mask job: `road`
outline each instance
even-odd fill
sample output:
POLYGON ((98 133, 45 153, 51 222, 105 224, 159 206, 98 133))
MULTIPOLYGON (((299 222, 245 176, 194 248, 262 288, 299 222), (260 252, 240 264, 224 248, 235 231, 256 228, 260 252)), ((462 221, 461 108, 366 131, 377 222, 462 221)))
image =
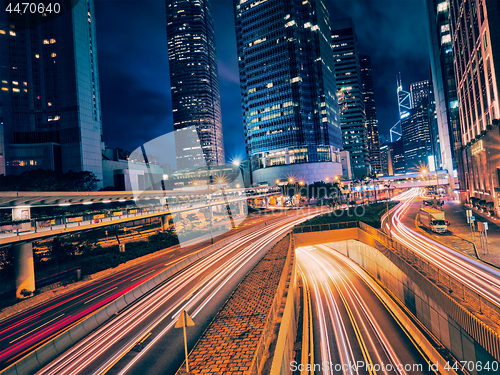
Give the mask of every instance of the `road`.
MULTIPOLYGON (((424 234, 411 228, 414 224, 415 216, 415 206, 413 202, 418 199, 419 195, 418 189, 413 189, 395 198, 402 201, 402 203, 391 216, 391 225, 390 227, 392 238, 409 248, 426 260, 447 273, 474 291, 500 307, 500 272, 499 270, 468 256, 463 254, 432 239, 428 234, 424 234)), ((384 230, 389 230, 388 222, 384 220, 384 230)))
MULTIPOLYGON (((209 245, 208 240, 203 243, 185 247, 174 246, 161 255, 89 284, 41 304, 31 309, 0 322, 0 370, 7 366, 78 322, 89 314, 126 293, 130 290, 143 283, 194 253, 209 245)), ((260 225, 270 217, 249 218, 237 228, 217 239, 222 239, 248 227, 260 225)), ((271 218, 277 218, 280 216, 276 215, 271 218)))
POLYGON ((277 223, 268 225, 227 245, 174 275, 168 280, 67 351, 39 372, 39 374, 111 374, 120 373, 143 374, 174 373, 181 364, 183 359, 182 333, 173 328, 179 313, 185 308, 197 325, 188 328, 188 337, 189 347, 193 346, 235 287, 244 276, 264 255, 266 247, 298 223, 310 217, 305 215, 289 217, 277 223), (140 352, 136 351, 136 344, 142 341, 142 348, 140 352))
POLYGON ((371 286, 374 282, 358 267, 342 255, 322 245, 304 247, 296 249, 298 267, 305 280, 305 287, 310 289, 313 309, 314 355, 314 363, 322 365, 313 373, 322 375, 337 374, 401 374, 430 374, 428 363, 373 291, 371 286))

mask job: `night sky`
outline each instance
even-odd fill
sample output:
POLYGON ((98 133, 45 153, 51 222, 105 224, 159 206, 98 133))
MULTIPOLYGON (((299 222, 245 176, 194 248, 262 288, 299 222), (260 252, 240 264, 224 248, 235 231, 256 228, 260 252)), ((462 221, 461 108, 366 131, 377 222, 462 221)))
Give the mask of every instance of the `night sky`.
MULTIPOLYGON (((96 8, 97 38, 103 131, 106 145, 113 148, 118 147, 132 151, 144 143, 173 130, 168 64, 165 4, 164 0, 95 0, 96 8)), ((352 17, 356 28, 360 53, 369 55, 372 60, 376 103, 380 134, 387 134, 398 119, 396 88, 396 75, 401 72, 404 89, 409 90, 410 83, 429 78, 428 40, 424 4, 423 0, 326 0, 330 12, 332 28, 338 18, 352 17)), ((245 157, 233 13, 231 0, 212 0, 215 28, 225 147, 227 161, 245 157)))

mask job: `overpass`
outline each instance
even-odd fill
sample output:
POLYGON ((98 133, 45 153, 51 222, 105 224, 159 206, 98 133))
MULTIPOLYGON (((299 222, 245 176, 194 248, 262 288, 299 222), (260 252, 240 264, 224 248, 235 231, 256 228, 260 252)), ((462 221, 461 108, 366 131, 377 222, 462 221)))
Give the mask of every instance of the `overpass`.
MULTIPOLYGON (((16 288, 16 297, 21 298, 23 290, 32 293, 35 289, 35 281, 32 242, 111 226, 124 225, 129 222, 149 218, 160 217, 163 229, 168 222, 167 215, 173 215, 174 226, 182 223, 182 213, 197 210, 209 210, 210 230, 213 226, 213 210, 219 210, 227 213, 233 227, 243 221, 247 213, 247 200, 264 201, 267 207, 270 197, 281 194, 280 187, 261 187, 242 189, 228 189, 215 186, 188 190, 158 191, 94 192, 0 192, 0 209, 12 209, 12 221, 17 224, 0 227, 0 247, 12 246, 14 253, 16 288), (135 208, 120 211, 83 215, 69 219, 65 217, 39 220, 31 218, 31 209, 35 207, 50 207, 89 206, 95 204, 108 204, 112 202, 134 202, 135 208), (238 217, 231 215, 238 211, 238 217)), ((178 242, 184 242, 181 235, 178 242)), ((197 234, 191 234, 190 238, 197 234)))

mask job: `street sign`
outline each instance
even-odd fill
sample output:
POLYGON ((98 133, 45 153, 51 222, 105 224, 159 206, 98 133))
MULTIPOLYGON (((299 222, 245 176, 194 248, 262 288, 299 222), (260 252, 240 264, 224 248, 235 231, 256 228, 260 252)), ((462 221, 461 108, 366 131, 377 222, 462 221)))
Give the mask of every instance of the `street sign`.
POLYGON ((186 310, 183 310, 180 315, 175 325, 175 328, 183 328, 185 354, 186 369, 187 373, 189 373, 189 369, 188 354, 187 346, 186 327, 189 326, 194 326, 195 324, 191 318, 188 314, 186 310))
POLYGON ((182 328, 188 326, 194 326, 195 324, 192 319, 189 315, 184 309, 183 311, 180 315, 175 325, 175 328, 182 328))
POLYGON ((478 232, 479 231, 483 232, 488 230, 488 222, 478 222, 477 224, 478 228, 478 232))

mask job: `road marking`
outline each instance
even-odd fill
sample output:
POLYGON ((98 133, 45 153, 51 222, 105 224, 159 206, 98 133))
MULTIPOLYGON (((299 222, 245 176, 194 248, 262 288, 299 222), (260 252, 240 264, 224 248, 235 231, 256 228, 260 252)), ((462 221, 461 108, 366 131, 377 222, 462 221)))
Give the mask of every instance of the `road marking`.
POLYGON ((11 344, 16 341, 24 337, 42 327, 48 324, 66 314, 64 314, 64 313, 60 315, 45 323, 32 330, 17 338, 12 341, 9 342, 9 344, 11 344))
POLYGON ((136 280, 142 277, 155 271, 154 269, 146 273, 142 274, 135 278, 130 281, 132 281, 136 280))
POLYGON ((99 297, 115 289, 117 289, 117 287, 113 288, 100 294, 97 296, 83 303, 86 304, 91 301, 94 300, 99 297))

